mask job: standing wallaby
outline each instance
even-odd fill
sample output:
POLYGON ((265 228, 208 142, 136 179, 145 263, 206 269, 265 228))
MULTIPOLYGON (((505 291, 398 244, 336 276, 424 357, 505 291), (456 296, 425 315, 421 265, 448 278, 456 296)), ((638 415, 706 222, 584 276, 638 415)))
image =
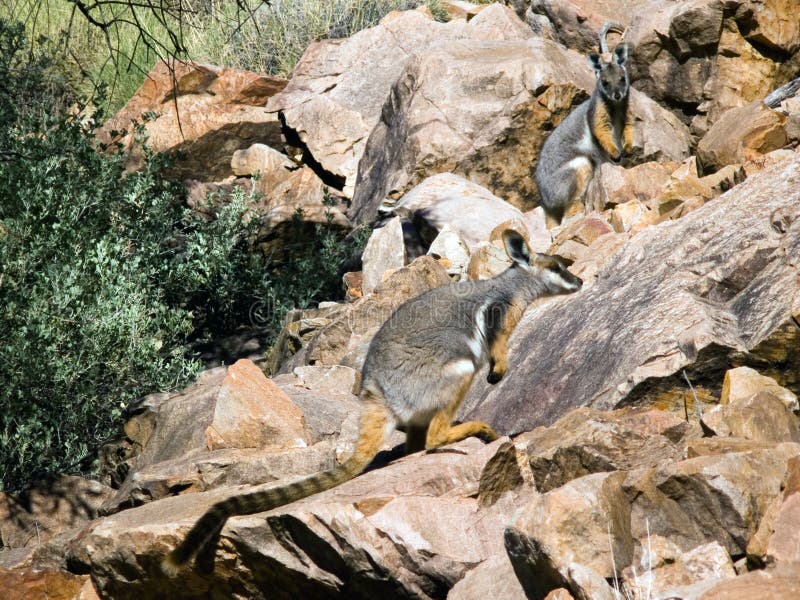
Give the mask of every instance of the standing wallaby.
POLYGON ((506 372, 508 339, 528 304, 536 298, 574 292, 582 286, 582 280, 569 273, 559 258, 541 254, 532 255, 522 235, 507 229, 502 236, 506 251, 514 263, 495 278, 478 282, 466 282, 435 288, 401 305, 383 325, 371 342, 362 372, 360 399, 362 404, 358 442, 354 454, 337 468, 310 476, 285 486, 234 496, 213 505, 195 524, 181 543, 163 560, 162 569, 169 575, 174 575, 218 533, 229 517, 265 511, 333 487, 358 475, 371 462, 396 426, 406 431, 406 450, 410 453, 477 436, 489 441, 498 437, 489 425, 478 421, 452 425, 453 418, 476 373, 488 362, 490 366, 488 381, 496 384, 506 372))
MULTIPOLYGON (((626 65, 628 53, 627 45, 621 44, 615 47, 611 62, 605 63, 599 54, 593 53, 588 57, 598 79, 592 96, 569 114, 548 137, 542 148, 536 169, 535 176, 549 229, 560 223, 565 214, 569 216, 581 210, 583 199, 596 167, 609 159, 617 161, 621 158, 623 149, 627 154, 632 151, 634 138, 633 117, 628 109, 629 81, 626 65)), ((606 36, 609 31, 624 32, 622 25, 606 22, 600 32, 600 47, 603 54, 607 53, 606 36)))

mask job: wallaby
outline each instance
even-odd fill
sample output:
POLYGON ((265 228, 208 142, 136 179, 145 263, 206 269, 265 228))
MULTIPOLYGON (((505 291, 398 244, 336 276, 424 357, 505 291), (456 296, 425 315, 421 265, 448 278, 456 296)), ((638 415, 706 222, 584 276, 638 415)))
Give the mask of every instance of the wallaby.
POLYGON ((494 278, 477 282, 463 282, 433 289, 401 305, 383 325, 371 342, 362 371, 359 437, 355 453, 340 466, 280 487, 234 496, 213 505, 195 524, 181 543, 162 562, 163 571, 172 577, 218 533, 229 517, 265 511, 331 488, 356 476, 370 463, 396 426, 406 432, 406 451, 410 453, 476 436, 490 442, 498 436, 488 424, 476 421, 452 425, 453 418, 476 373, 489 362, 489 383, 499 382, 508 368, 507 349, 508 339, 528 304, 538 297, 572 293, 581 288, 582 280, 567 271, 561 258, 532 253, 520 233, 509 229, 503 233, 504 248, 513 262, 509 268, 494 278))
MULTIPOLYGON (((596 87, 591 97, 576 108, 555 128, 543 145, 535 173, 535 177, 549 228, 559 224, 566 213, 568 217, 580 211, 587 188, 597 166, 608 160, 619 161, 623 152, 632 152, 634 138, 633 117, 628 109, 629 81, 626 67, 628 48, 625 43, 615 47, 611 61, 607 64, 599 54, 593 53, 587 56, 597 78, 596 87)), ((620 24, 606 22, 600 32, 600 49, 603 54, 607 53, 606 36, 610 30, 623 34, 624 30, 620 24)))

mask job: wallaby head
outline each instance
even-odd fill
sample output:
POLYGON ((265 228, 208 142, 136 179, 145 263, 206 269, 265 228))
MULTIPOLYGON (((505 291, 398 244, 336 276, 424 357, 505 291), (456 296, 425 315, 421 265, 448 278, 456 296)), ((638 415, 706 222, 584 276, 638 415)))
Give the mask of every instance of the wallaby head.
POLYGON ((508 228, 503 234, 503 240, 507 254, 514 262, 516 266, 522 269, 540 284, 544 286, 544 292, 548 295, 555 295, 568 294, 579 290, 583 283, 581 279, 569 272, 563 260, 559 257, 541 253, 531 253, 530 249, 524 238, 517 232, 508 228))
POLYGON ((602 96, 613 102, 618 103, 625 99, 629 90, 629 79, 626 65, 628 54, 628 48, 626 44, 620 44, 613 50, 611 62, 605 63, 600 54, 594 53, 590 54, 588 58, 597 78, 597 88, 602 96))

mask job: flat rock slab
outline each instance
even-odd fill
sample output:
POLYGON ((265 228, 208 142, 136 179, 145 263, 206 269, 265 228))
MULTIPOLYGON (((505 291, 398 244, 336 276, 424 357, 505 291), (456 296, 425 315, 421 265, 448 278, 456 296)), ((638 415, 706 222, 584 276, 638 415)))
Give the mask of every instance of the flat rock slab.
MULTIPOLYGON (((462 420, 483 419, 502 433, 515 434, 554 421, 577 405, 611 409, 622 402, 647 404, 654 386, 667 385, 690 393, 679 371, 689 364, 688 376, 696 381, 705 374, 718 388, 733 360, 746 364, 758 357, 741 354, 759 347, 769 363, 794 364, 798 347, 791 329, 791 317, 800 313, 800 160, 765 170, 683 218, 643 230, 607 260, 594 281, 574 295, 540 301, 529 309, 511 339, 510 368, 504 380, 492 388, 479 375, 460 412, 462 420), (766 343, 778 334, 779 344, 766 343)), ((796 382, 778 377, 778 383, 796 391, 796 382)))

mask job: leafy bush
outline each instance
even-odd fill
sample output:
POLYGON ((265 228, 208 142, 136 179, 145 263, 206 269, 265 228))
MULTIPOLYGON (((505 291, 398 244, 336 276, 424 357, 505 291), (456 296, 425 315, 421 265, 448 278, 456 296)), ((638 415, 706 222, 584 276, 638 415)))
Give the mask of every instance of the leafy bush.
POLYGON ((89 472, 96 448, 118 433, 126 405, 147 393, 180 387, 202 366, 192 353, 192 341, 224 333, 247 319, 249 307, 261 297, 280 298, 276 319, 290 304, 320 300, 339 280, 334 264, 348 251, 339 234, 328 230, 320 239, 321 249, 306 265, 314 276, 292 285, 252 247, 260 221, 252 211, 253 199, 240 189, 213 205, 211 216, 185 208, 185 189, 160 175, 167 159, 146 153, 145 168, 126 176, 121 154, 98 151, 93 119, 86 119, 81 105, 68 112, 69 89, 52 84, 52 62, 45 54, 32 53, 19 26, 0 20, 0 299, 0 489, 17 490, 46 472, 89 472))

